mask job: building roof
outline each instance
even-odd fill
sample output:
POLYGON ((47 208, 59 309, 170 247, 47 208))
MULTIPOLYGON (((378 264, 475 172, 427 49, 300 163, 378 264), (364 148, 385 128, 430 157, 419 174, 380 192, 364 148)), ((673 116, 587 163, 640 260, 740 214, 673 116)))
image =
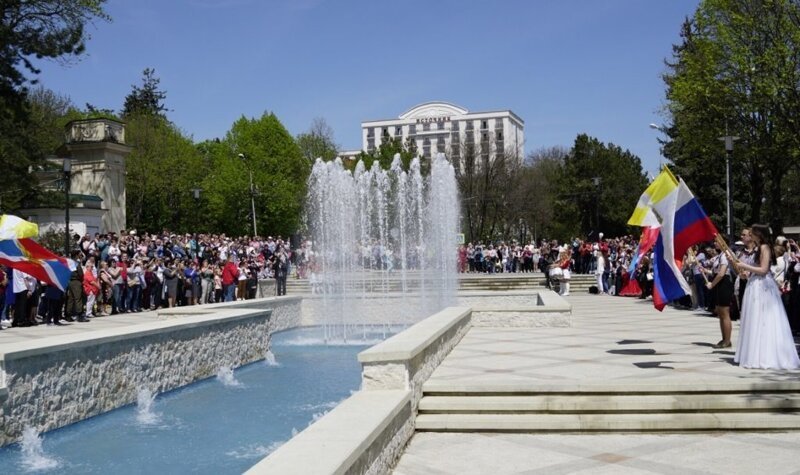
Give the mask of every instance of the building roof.
POLYGON ((486 111, 471 112, 465 108, 449 102, 441 101, 431 101, 416 105, 405 112, 395 119, 381 119, 362 121, 362 127, 366 124, 397 121, 398 120, 408 120, 420 118, 443 117, 468 115, 507 113, 522 126, 525 122, 516 114, 510 110, 486 111))
POLYGON ((434 117, 439 116, 462 115, 469 113, 467 109, 448 102, 438 101, 432 101, 416 105, 399 116, 399 119, 410 119, 420 117, 434 117))

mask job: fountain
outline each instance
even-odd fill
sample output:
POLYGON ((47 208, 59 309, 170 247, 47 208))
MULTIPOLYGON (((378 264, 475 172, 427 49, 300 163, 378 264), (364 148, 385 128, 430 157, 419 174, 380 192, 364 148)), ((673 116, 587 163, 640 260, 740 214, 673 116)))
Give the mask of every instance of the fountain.
POLYGON ((137 393, 137 415, 136 419, 139 424, 143 426, 151 426, 158 425, 161 421, 160 415, 154 411, 154 404, 156 396, 153 392, 146 388, 140 388, 137 393))
POLYGON ((317 160, 310 175, 306 219, 315 256, 316 279, 321 282, 322 317, 326 341, 344 341, 362 336, 366 325, 410 324, 453 303, 457 286, 456 237, 459 219, 457 191, 453 166, 440 153, 431 163, 429 176, 423 176, 420 157, 413 159, 405 171, 398 153, 387 171, 382 169, 376 160, 368 170, 362 161, 357 163, 354 172, 345 169, 340 159, 330 162, 317 160))

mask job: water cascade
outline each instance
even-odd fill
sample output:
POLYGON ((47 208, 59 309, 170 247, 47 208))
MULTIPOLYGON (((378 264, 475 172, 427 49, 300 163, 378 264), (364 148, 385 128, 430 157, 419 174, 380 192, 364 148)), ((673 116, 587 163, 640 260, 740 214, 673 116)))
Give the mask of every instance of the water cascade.
POLYGON ((137 410, 136 419, 138 424, 145 426, 151 426, 159 424, 161 419, 160 415, 154 411, 154 406, 156 394, 146 388, 140 388, 137 393, 137 410))
POLYGON ((457 285, 457 236, 459 221, 458 197, 453 166, 440 153, 429 165, 430 174, 424 176, 422 158, 414 158, 405 170, 398 153, 387 171, 382 169, 376 160, 369 169, 359 161, 352 172, 344 167, 340 159, 328 162, 317 160, 309 177, 306 216, 312 245, 314 270, 321 296, 326 341, 345 341, 362 337, 368 331, 380 331, 381 326, 411 324, 454 302, 457 285))
POLYGON ((26 471, 35 471, 50 470, 56 468, 60 465, 59 461, 46 455, 42 446, 42 439, 35 428, 29 426, 24 428, 22 439, 20 443, 22 454, 22 465, 26 471))
POLYGON ((234 372, 231 366, 219 366, 216 376, 217 380, 221 382, 224 386, 231 387, 237 387, 241 386, 241 382, 236 379, 234 372))

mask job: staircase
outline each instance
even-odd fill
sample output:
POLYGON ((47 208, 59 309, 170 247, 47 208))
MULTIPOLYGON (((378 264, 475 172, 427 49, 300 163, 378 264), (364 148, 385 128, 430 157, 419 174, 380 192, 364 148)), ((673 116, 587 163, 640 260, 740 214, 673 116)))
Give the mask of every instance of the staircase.
MULTIPOLYGON (((496 274, 460 274, 459 279, 459 291, 520 291, 541 289, 546 287, 546 282, 542 272, 534 273, 496 274)), ((396 273, 383 279, 380 273, 376 273, 364 284, 359 282, 358 289, 352 289, 361 291, 362 285, 366 285, 368 292, 400 292, 402 288, 402 282, 396 273)), ((595 285, 596 279, 594 275, 572 274, 570 293, 587 293, 590 286, 595 285)), ((287 282, 287 293, 291 295, 306 294, 311 294, 311 288, 307 279, 296 279, 290 278, 287 282)), ((407 279, 406 288, 413 291, 419 287, 419 281, 412 278, 407 279)))
POLYGON ((595 391, 590 388, 567 388, 545 392, 538 392, 516 388, 505 391, 460 388, 451 390, 438 383, 435 387, 424 386, 416 424, 416 431, 465 432, 519 432, 534 433, 557 432, 670 432, 709 431, 777 431, 800 430, 800 381, 751 384, 742 383, 737 386, 695 388, 675 386, 664 386, 651 390, 637 390, 635 386, 617 391, 595 391))

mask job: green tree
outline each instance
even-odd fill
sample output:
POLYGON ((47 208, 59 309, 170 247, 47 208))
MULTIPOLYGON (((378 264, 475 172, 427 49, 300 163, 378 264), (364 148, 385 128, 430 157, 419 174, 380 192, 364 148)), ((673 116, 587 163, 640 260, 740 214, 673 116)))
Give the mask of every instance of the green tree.
POLYGON ((208 157, 210 172, 205 174, 202 189, 208 190, 207 197, 208 215, 215 229, 224 230, 230 234, 252 234, 251 225, 249 176, 251 172, 256 191, 255 204, 259 235, 269 234, 286 236, 298 230, 300 222, 310 164, 293 138, 273 113, 265 113, 259 118, 250 119, 243 117, 236 121, 224 139, 219 142, 207 142, 201 145, 208 157))
POLYGON ((558 180, 558 199, 555 204, 555 218, 562 226, 558 238, 564 239, 580 235, 594 237, 601 231, 608 236, 624 235, 632 231, 626 224, 634 205, 647 185, 647 180, 642 168, 640 159, 629 151, 611 143, 607 144, 585 134, 579 134, 576 138, 573 147, 565 158, 560 180, 558 180))
POLYGON ((198 187, 204 178, 204 171, 202 155, 190 138, 186 137, 176 126, 160 116, 147 114, 132 114, 127 117, 126 138, 133 149, 126 162, 126 189, 128 227, 151 231, 167 229, 178 231, 198 230, 203 222, 197 212, 198 205, 193 198, 192 189, 198 187))
POLYGON ((164 117, 167 110, 164 104, 166 97, 166 92, 159 89, 160 79, 155 76, 155 70, 151 68, 146 68, 143 73, 141 86, 133 85, 132 90, 125 98, 122 113, 126 117, 136 114, 140 115, 159 116, 164 117))
POLYGON ((569 153, 567 148, 559 146, 537 149, 527 155, 525 165, 519 171, 518 185, 514 190, 512 201, 519 204, 515 209, 523 226, 523 238, 536 240, 542 237, 570 235, 574 233, 569 223, 560 223, 554 219, 559 193, 558 184, 563 172, 564 162, 569 153))
POLYGON ((311 126, 309 130, 297 136, 297 143, 304 157, 312 164, 319 157, 326 161, 334 159, 338 154, 338 146, 335 141, 333 130, 327 123, 324 118, 315 118, 312 122, 311 126))
POLYGON ((516 234, 516 208, 521 205, 515 201, 515 191, 520 185, 520 173, 523 157, 518 157, 514 148, 501 148, 502 143, 491 133, 483 134, 480 140, 474 140, 474 136, 468 133, 462 142, 457 144, 458 154, 452 160, 462 202, 462 222, 467 239, 472 242, 502 239, 506 239, 516 234))
MULTIPOLYGON (((369 169, 374 161, 378 161, 382 169, 388 169, 390 168, 396 154, 400 154, 400 157, 403 169, 407 170, 411 162, 418 154, 415 141, 409 138, 404 142, 398 137, 394 137, 384 136, 380 145, 375 149, 368 152, 362 151, 349 166, 354 167, 358 161, 363 161, 366 168, 369 169)), ((420 167, 421 173, 426 174, 430 171, 430 164, 429 160, 421 160, 420 167)))
POLYGON ((3 211, 14 210, 37 195, 37 187, 28 170, 41 165, 45 156, 53 151, 40 142, 39 126, 32 114, 27 85, 36 83, 39 71, 34 63, 35 59, 48 58, 69 59, 83 53, 87 36, 85 25, 95 19, 109 19, 102 9, 104 0, 12 0, 0 2, 0 167, 3 171, 4 182, 11 185, 0 188, 0 207, 3 211))
POLYGON ((10 92, 23 93, 26 82, 35 83, 36 79, 30 79, 28 75, 37 76, 40 72, 33 62, 33 58, 67 58, 71 56, 77 57, 83 53, 88 35, 85 30, 86 24, 96 19, 110 19, 102 8, 104 0, 7 0, 0 3, 0 86, 4 95, 10 92))
POLYGON ((681 30, 681 43, 675 46, 665 75, 668 127, 668 138, 664 148, 665 154, 675 165, 675 171, 683 176, 717 224, 725 222, 725 152, 718 137, 727 134, 740 136, 734 151, 733 170, 734 213, 738 223, 760 221, 766 215, 775 231, 782 229, 787 200, 784 186, 786 178, 800 163, 800 44, 800 6, 796 0, 704 0, 691 19, 685 21, 681 30))

